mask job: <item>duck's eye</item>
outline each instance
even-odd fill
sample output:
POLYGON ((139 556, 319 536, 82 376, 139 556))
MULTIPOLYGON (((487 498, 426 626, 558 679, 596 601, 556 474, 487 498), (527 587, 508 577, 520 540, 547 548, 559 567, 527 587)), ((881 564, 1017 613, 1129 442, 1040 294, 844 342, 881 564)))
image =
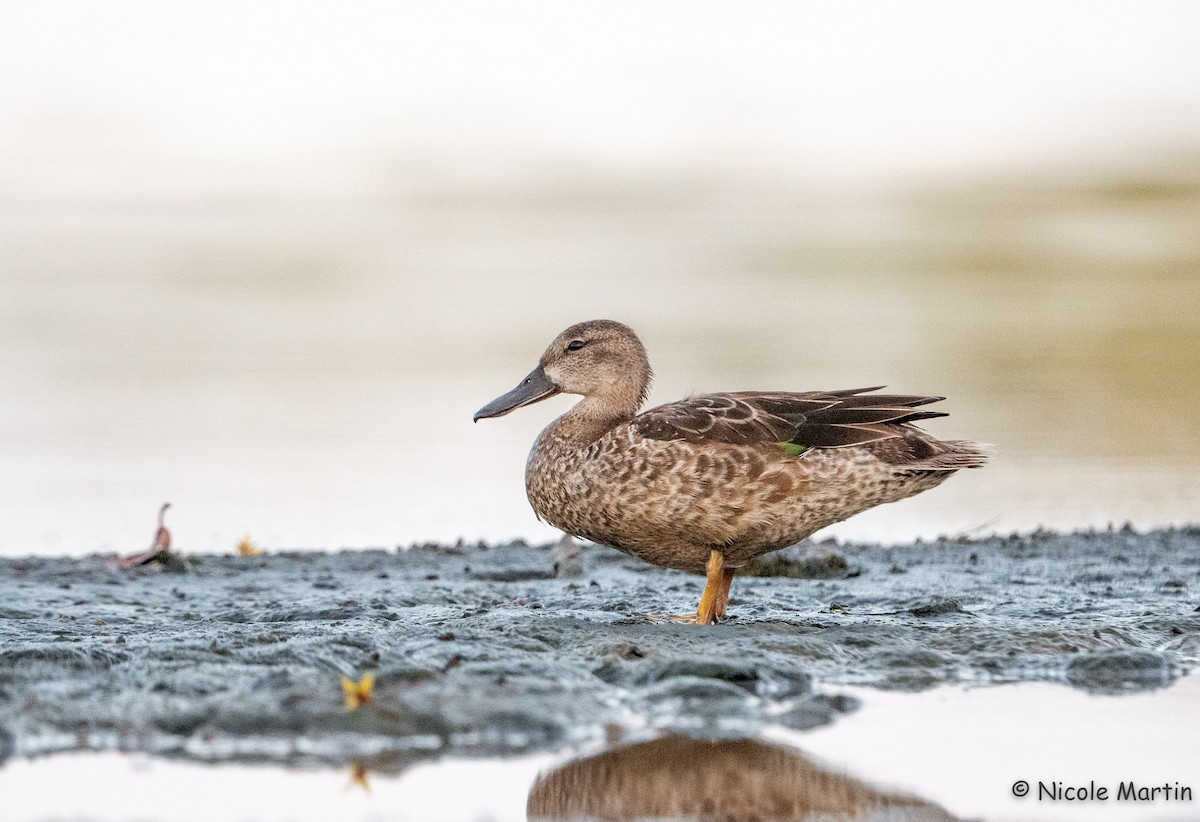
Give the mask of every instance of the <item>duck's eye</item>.
POLYGON ((577 351, 586 345, 584 340, 577 339, 570 342, 566 347, 566 351, 571 352, 577 351))

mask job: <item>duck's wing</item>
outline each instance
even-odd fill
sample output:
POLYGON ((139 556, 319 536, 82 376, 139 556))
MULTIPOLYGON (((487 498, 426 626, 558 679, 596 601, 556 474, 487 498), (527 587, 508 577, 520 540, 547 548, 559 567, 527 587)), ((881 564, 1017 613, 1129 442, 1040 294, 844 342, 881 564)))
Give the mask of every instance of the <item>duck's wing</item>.
POLYGON ((791 444, 800 448, 851 446, 901 436, 907 431, 899 424, 947 415, 936 411, 918 411, 913 409, 945 398, 931 396, 868 394, 881 387, 837 391, 796 393, 776 392, 743 392, 701 395, 650 409, 628 423, 643 437, 660 440, 683 440, 696 443, 715 442, 740 445, 758 443, 791 444))

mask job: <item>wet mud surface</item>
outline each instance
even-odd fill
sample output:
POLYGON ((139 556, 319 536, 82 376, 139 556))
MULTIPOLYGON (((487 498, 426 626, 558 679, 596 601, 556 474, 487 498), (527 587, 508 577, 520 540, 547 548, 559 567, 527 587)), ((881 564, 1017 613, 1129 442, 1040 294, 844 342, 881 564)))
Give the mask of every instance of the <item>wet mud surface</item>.
POLYGON ((674 731, 710 739, 745 737, 765 724, 801 729, 819 726, 856 706, 836 693, 840 684, 920 691, 943 683, 1060 682, 1095 693, 1140 692, 1165 687, 1200 662, 1200 530, 1129 531, 930 542, 888 547, 809 542, 767 559, 754 576, 738 575, 727 622, 710 628, 652 620, 640 614, 694 611, 703 579, 651 567, 598 546, 416 546, 405 550, 190 557, 155 566, 113 570, 108 558, 0 560, 0 759, 72 750, 136 750, 202 760, 343 764, 369 758, 378 769, 401 768, 428 757, 549 750, 602 738, 616 728, 674 731), (376 674, 372 704, 347 712, 340 679, 376 674))

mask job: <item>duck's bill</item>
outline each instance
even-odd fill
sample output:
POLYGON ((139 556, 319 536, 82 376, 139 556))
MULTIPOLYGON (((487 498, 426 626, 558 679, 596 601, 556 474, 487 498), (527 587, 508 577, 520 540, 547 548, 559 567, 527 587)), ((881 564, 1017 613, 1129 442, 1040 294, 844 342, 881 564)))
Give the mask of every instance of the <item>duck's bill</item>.
POLYGON ((512 390, 489 403, 477 411, 473 418, 476 422, 481 419, 502 416, 520 407, 540 401, 560 393, 560 390, 548 377, 539 365, 512 390))

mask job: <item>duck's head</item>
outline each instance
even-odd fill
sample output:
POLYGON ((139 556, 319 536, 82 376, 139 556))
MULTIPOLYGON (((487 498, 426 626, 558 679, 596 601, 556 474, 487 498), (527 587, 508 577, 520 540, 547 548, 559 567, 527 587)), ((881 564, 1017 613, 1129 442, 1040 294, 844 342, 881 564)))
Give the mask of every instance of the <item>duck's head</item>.
POLYGON ((607 320, 594 320, 573 325, 558 335, 539 360, 538 366, 512 390, 484 406, 474 416, 474 420, 501 416, 519 408, 561 393, 581 395, 586 399, 576 407, 603 416, 632 416, 645 400, 652 374, 644 347, 632 329, 618 322, 607 320))

